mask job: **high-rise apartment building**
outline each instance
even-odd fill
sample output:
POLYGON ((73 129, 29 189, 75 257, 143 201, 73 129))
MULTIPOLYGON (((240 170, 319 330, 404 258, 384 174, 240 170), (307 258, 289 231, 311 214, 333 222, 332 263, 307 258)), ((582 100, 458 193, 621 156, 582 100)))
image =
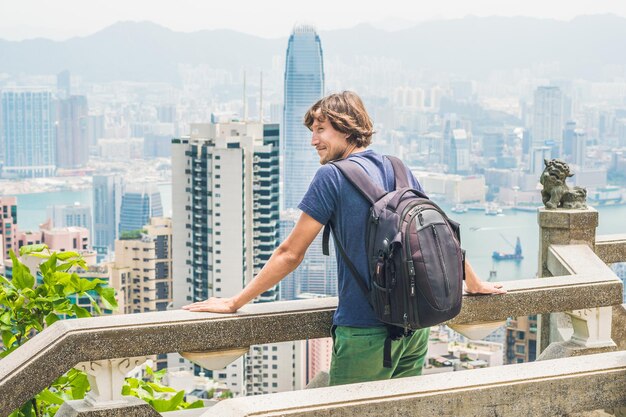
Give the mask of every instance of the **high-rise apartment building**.
POLYGON ((534 96, 534 105, 532 135, 532 148, 547 146, 552 148, 552 158, 560 157, 560 150, 562 139, 563 121, 563 96, 561 91, 558 87, 552 86, 543 86, 536 89, 534 96))
POLYGON ((144 225, 148 224, 151 217, 159 217, 163 216, 163 210, 160 193, 155 185, 150 183, 140 183, 138 184, 128 185, 122 195, 120 211, 119 230, 120 235, 123 233, 142 229, 144 225))
POLYGON ((576 128, 576 122, 572 121, 568 121, 563 132, 563 140, 562 157, 567 162, 577 165, 578 169, 581 170, 584 168, 584 164, 586 151, 586 135, 584 130, 576 128))
POLYGON ((4 259, 9 259, 9 250, 12 250, 17 253, 17 237, 18 233, 17 216, 17 198, 15 197, 2 196, 0 199, 0 237, 1 235, 0 244, 0 257, 1 255, 0 264, 3 263, 4 259))
POLYGON ((172 300, 172 219, 160 217, 152 217, 149 224, 145 225, 142 231, 115 241, 115 261, 111 264, 112 274, 111 284, 118 290, 120 312, 126 314, 156 311, 165 311, 172 300))
POLYGON ((55 175, 55 143, 54 114, 52 106, 51 93, 47 91, 23 91, 2 91, 2 119, 1 125, 5 162, 3 169, 3 175, 13 177, 42 177, 55 175))
MULTIPOLYGON (((256 122, 227 121, 222 123, 192 124, 190 136, 172 140, 173 203, 174 308, 213 296, 229 297, 238 293, 262 268, 278 245, 279 199, 279 125, 256 122)), ((239 358, 225 370, 214 372, 213 377, 228 384, 229 389, 238 394, 284 391, 293 388, 291 363, 293 343, 283 346, 253 347, 245 359, 239 358), (258 361, 269 367, 264 371, 258 361)), ((271 301, 277 298, 277 290, 270 290, 260 296, 259 301, 271 301)))
POLYGON ((94 250, 102 257, 113 250, 115 241, 118 235, 118 226, 120 218, 120 212, 123 189, 123 182, 121 177, 114 175, 94 175, 93 180, 93 227, 94 235, 93 242, 94 250))
POLYGON ((71 74, 69 70, 65 70, 58 73, 56 77, 57 79, 57 95, 62 98, 66 98, 70 96, 71 92, 71 74))
POLYGON ((82 205, 77 201, 74 205, 58 205, 47 207, 47 215, 52 221, 54 227, 81 227, 85 228, 91 232, 92 230, 92 220, 91 207, 82 205))
POLYGON ((283 188, 283 204, 282 209, 296 208, 304 195, 319 165, 319 158, 311 144, 311 133, 303 124, 303 118, 307 110, 324 95, 324 72, 322 48, 320 38, 312 26, 300 25, 295 27, 289 39, 287 48, 284 81, 284 111, 283 120, 284 126, 281 156, 283 160, 283 170, 282 174, 283 188))
POLYGON ((517 317, 516 320, 512 320, 507 324, 506 349, 506 364, 531 362, 535 360, 537 355, 537 316, 529 316, 527 317, 517 317))
POLYGON ((466 175, 470 173, 471 166, 470 163, 470 141, 467 133, 465 129, 454 129, 452 132, 451 139, 450 154, 451 152, 449 169, 450 173, 457 174, 462 174, 466 175))
POLYGON ((87 164, 89 157, 88 114, 87 98, 84 96, 71 96, 56 102, 57 115, 56 128, 56 162, 57 168, 64 168, 71 169, 81 167, 87 164))

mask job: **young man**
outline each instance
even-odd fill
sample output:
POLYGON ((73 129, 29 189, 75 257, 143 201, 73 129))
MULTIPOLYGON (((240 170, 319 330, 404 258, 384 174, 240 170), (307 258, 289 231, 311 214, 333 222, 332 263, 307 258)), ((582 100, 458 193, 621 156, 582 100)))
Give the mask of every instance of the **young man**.
MULTIPOLYGON (((302 260, 308 247, 326 223, 332 222, 334 232, 361 276, 369 278, 369 269, 365 254, 365 227, 370 205, 330 161, 347 158, 363 168, 363 173, 388 191, 395 189, 395 179, 391 163, 375 152, 367 149, 371 141, 373 125, 360 98, 353 92, 328 95, 313 105, 305 116, 305 124, 312 132, 311 145, 315 147, 322 163, 299 206, 302 214, 291 234, 281 244, 258 275, 237 295, 231 298, 213 298, 183 307, 187 310, 232 313, 277 283, 296 268, 302 260)), ((392 342, 392 368, 385 368, 382 363, 384 342, 387 336, 387 329, 377 318, 359 286, 341 256, 337 252, 338 274, 338 304, 333 321, 332 335, 334 341, 330 375, 330 385, 419 375, 426 355, 429 329, 416 330, 411 336, 392 342)), ((478 294, 505 293, 501 285, 480 281, 470 266, 466 263, 466 292, 478 294)), ((423 191, 420 185, 407 168, 408 176, 414 188, 423 191)))

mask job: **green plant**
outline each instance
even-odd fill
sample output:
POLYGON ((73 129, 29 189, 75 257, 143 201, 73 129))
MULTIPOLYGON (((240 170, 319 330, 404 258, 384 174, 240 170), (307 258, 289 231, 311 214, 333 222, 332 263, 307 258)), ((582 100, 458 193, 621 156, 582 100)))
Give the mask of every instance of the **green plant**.
MULTIPOLYGON (((115 310, 117 306, 114 289, 105 285, 107 281, 80 277, 75 271, 81 269, 85 271, 89 269, 84 259, 77 252, 49 252, 47 245, 31 245, 20 248, 20 256, 41 258, 38 278, 10 251, 11 262, 11 280, 0 275, 0 334, 3 342, 0 348, 0 358, 4 358, 43 329, 62 318, 82 318, 93 316, 90 311, 71 302, 79 297, 89 297, 93 311, 97 314, 101 314, 101 306, 109 310, 115 310)), ((82 399, 90 388, 86 375, 80 371, 73 369, 52 383, 53 384, 13 413, 9 417, 52 417, 66 400, 82 399)), ((196 407, 202 407, 202 403, 187 404, 183 401, 184 391, 170 395, 176 391, 160 384, 162 374, 154 373, 150 368, 147 375, 152 375, 153 381, 146 382, 130 378, 125 383, 133 388, 129 389, 129 395, 134 395, 144 399, 160 411, 157 407, 177 409, 196 407)))
POLYGON ((135 378, 127 378, 123 387, 122 394, 135 396, 147 402, 158 412, 166 412, 181 409, 196 408, 200 408, 205 405, 201 399, 191 403, 184 402, 184 391, 177 392, 173 388, 162 385, 161 380, 167 370, 163 369, 155 372, 148 365, 146 368, 147 381, 135 378))

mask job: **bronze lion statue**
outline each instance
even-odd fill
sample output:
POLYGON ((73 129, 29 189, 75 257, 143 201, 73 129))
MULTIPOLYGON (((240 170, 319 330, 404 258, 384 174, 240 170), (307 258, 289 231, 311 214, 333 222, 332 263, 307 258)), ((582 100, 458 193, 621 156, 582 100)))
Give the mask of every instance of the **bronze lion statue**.
POLYGON ((548 160, 544 159, 545 168, 540 177, 540 182, 543 186, 542 195, 542 199, 544 204, 547 209, 555 209, 559 208, 570 209, 586 209, 586 189, 579 187, 570 188, 566 183, 566 179, 575 175, 570 173, 569 166, 563 161, 556 159, 548 160))

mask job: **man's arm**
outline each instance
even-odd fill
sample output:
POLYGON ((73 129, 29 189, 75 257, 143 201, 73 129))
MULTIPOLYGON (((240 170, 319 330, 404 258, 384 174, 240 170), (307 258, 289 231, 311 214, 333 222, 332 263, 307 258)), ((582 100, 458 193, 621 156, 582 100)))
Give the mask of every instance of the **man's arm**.
POLYGON ((480 279, 476 274, 471 266, 467 260, 465 262, 465 282, 466 292, 470 294, 502 294, 506 293, 506 290, 502 288, 502 284, 482 281, 480 279))
POLYGON ((182 308, 191 311, 200 311, 222 313, 233 313, 256 297, 274 286, 297 267, 301 262, 307 250, 311 243, 319 233, 323 225, 303 211, 295 227, 287 238, 274 252, 266 264, 254 279, 238 294, 230 298, 222 298, 212 297, 207 300, 184 306, 182 308))

